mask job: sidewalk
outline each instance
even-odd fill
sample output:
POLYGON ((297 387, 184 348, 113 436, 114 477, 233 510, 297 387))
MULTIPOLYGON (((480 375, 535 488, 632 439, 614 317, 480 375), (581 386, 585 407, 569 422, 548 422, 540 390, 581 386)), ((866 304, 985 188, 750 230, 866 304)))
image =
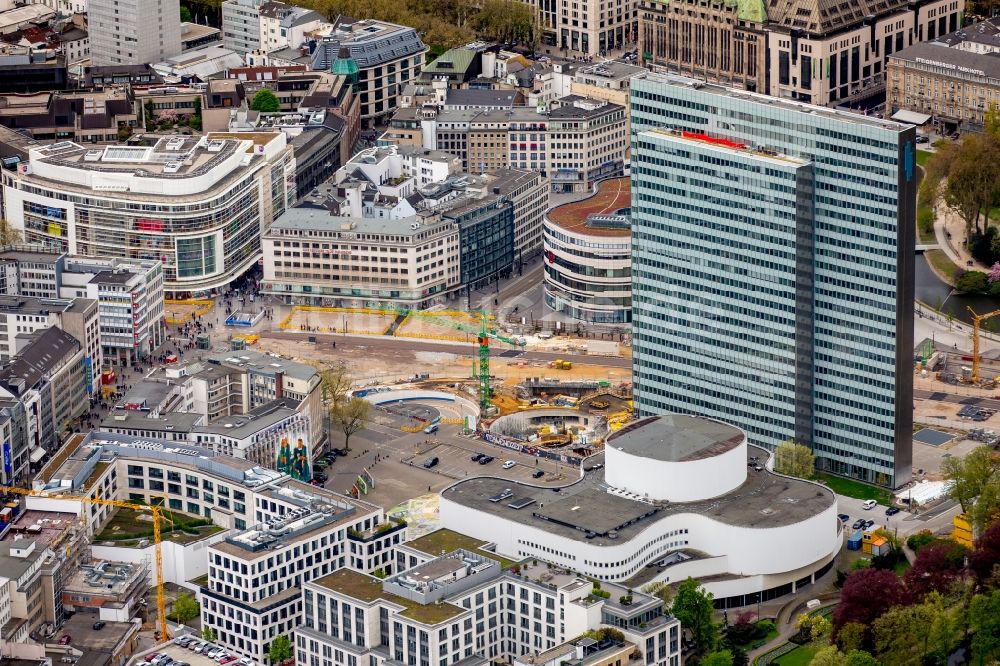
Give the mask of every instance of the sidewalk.
POLYGON ((935 203, 935 221, 934 226, 937 243, 955 265, 965 270, 976 270, 989 273, 989 268, 975 260, 969 252, 965 244, 966 232, 965 222, 939 196, 935 203))

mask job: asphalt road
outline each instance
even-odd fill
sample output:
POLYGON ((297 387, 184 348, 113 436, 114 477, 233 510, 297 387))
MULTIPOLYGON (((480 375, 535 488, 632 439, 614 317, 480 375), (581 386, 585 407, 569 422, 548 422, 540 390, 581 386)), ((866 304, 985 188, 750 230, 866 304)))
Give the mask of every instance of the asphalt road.
POLYGON ((919 399, 932 400, 950 403, 975 405, 986 408, 1000 410, 1000 400, 989 398, 984 398, 965 396, 948 393, 941 391, 934 391, 914 389, 913 394, 914 399, 919 399))
MULTIPOLYGON (((477 347, 464 343, 447 343, 417 340, 390 336, 362 336, 334 334, 308 334, 315 336, 317 342, 324 343, 336 342, 338 351, 358 351, 370 355, 373 349, 389 351, 402 347, 409 351, 439 352, 448 353, 472 358, 476 353, 477 347)), ((525 351, 516 357, 526 361, 552 361, 558 359, 568 360, 577 365, 582 364, 626 368, 631 368, 631 359, 618 357, 585 355, 576 355, 565 352, 551 352, 525 351)), ((303 341, 305 334, 300 332, 284 332, 273 331, 260 333, 261 338, 303 341)), ((497 354, 503 353, 501 349, 497 354)))

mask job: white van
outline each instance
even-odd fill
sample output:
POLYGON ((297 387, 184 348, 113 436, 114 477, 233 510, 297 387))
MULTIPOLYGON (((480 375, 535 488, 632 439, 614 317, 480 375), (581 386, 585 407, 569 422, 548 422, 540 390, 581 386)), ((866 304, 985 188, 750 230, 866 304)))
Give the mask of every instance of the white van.
POLYGON ((873 499, 869 499, 864 502, 862 506, 864 510, 870 510, 877 506, 877 502, 873 499))

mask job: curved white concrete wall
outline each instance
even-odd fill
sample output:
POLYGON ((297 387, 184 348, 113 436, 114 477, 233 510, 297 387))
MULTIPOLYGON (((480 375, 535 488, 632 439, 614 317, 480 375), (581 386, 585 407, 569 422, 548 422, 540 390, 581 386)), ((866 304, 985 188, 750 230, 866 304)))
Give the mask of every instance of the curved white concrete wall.
POLYGON ((365 394, 364 399, 374 405, 388 404, 400 401, 417 401, 421 400, 454 402, 462 416, 470 416, 477 420, 480 412, 478 404, 472 401, 448 392, 428 390, 410 389, 401 389, 365 394))
MULTIPOLYGON (((823 563, 840 548, 842 541, 839 530, 836 504, 833 500, 825 510, 800 522, 774 528, 753 528, 721 523, 707 516, 693 513, 683 513, 663 517, 630 540, 604 546, 556 535, 532 525, 514 522, 449 500, 445 491, 440 500, 441 526, 478 538, 496 543, 498 553, 521 557, 533 557, 559 564, 600 580, 622 581, 634 575, 648 564, 675 550, 690 549, 701 551, 714 558, 689 566, 701 576, 728 574, 743 576, 780 575, 823 563)), ((751 580, 743 592, 759 591, 754 584, 751 580)))
POLYGON ((579 425, 590 428, 591 416, 578 410, 563 408, 547 408, 545 409, 528 409, 500 417, 491 422, 489 431, 502 433, 505 426, 522 420, 530 426, 534 426, 550 421, 555 418, 564 418, 569 425, 579 425))
POLYGON ((729 451, 709 458, 679 462, 670 462, 632 454, 617 448, 612 440, 605 446, 605 478, 608 485, 653 499, 677 502, 690 502, 719 496, 730 492, 745 482, 747 473, 747 444, 745 435, 740 444, 729 451))

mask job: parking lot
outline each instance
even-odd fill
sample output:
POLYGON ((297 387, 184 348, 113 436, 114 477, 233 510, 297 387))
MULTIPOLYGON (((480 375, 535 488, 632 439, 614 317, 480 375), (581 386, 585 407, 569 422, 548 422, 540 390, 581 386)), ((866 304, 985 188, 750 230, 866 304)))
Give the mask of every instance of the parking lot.
POLYGON ((538 458, 491 445, 475 438, 459 442, 445 442, 437 440, 419 446, 416 454, 405 460, 409 464, 431 470, 454 479, 483 475, 510 479, 538 485, 562 485, 579 477, 576 469, 553 460, 538 458), (439 462, 432 467, 426 468, 427 462, 436 457, 439 462), (483 464, 482 456, 488 456, 493 459, 483 464), (514 465, 504 469, 506 461, 511 461, 514 465), (533 476, 538 471, 544 472, 542 477, 533 476))
MULTIPOLYGON (((219 662, 201 654, 176 644, 172 641, 168 642, 138 654, 132 666, 144 666, 150 663, 147 658, 153 655, 165 655, 173 660, 172 666, 177 666, 177 664, 192 666, 219 666, 219 662)), ((228 666, 260 666, 244 656, 243 661, 232 661, 228 666)), ((230 651, 229 653, 239 658, 239 654, 230 651)), ((195 639, 195 643, 201 643, 205 641, 195 639)))
MULTIPOLYGON (((437 403, 433 406, 423 403, 405 402, 406 417, 376 410, 365 428, 350 438, 350 452, 321 470, 328 477, 323 486, 343 494, 351 488, 362 469, 367 468, 377 483, 364 498, 388 510, 406 500, 432 492, 437 492, 459 479, 482 475, 522 481, 542 486, 567 484, 579 478, 579 468, 553 460, 536 457, 494 445, 462 432, 461 426, 443 422, 432 435, 422 432, 404 432, 401 427, 415 422, 409 415, 419 414, 424 418, 455 417, 454 408, 446 403, 437 403), (470 458, 477 453, 484 453, 495 457, 493 462, 482 466, 470 458), (438 457, 438 464, 428 469, 423 465, 431 457, 438 457), (516 462, 512 468, 505 470, 501 467, 507 459, 516 462), (538 469, 543 470, 544 476, 536 479, 532 475, 538 469)), ((343 448, 343 434, 332 432, 332 446, 343 448)))

